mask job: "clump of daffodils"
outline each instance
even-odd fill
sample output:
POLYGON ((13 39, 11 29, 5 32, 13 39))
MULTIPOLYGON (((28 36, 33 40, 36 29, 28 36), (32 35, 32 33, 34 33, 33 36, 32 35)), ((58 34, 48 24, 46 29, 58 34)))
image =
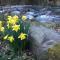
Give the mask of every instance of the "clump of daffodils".
POLYGON ((16 16, 11 17, 13 16, 8 16, 8 20, 7 18, 8 21, 7 22, 11 24, 16 24, 18 21, 18 16, 14 15, 16 16))
POLYGON ((19 41, 26 41, 28 37, 29 32, 28 34, 29 28, 29 22, 27 21, 27 17, 26 16, 22 16, 20 19, 19 17, 15 15, 16 16, 8 16, 6 20, 6 26, 3 26, 3 22, 1 20, 0 23, 0 30, 3 34, 3 40, 6 41, 8 40, 9 42, 13 44, 13 43, 18 44, 19 41))

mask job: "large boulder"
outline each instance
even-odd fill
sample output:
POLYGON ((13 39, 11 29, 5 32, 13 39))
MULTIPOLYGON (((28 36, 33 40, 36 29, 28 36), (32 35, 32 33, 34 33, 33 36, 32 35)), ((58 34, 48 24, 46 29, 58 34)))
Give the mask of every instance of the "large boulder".
POLYGON ((30 33, 31 37, 32 47, 31 45, 32 49, 32 50, 35 56, 36 56, 36 60, 48 60, 48 54, 47 56, 48 48, 52 48, 55 44, 60 42, 60 35, 55 31, 51 29, 46 28, 41 26, 42 27, 31 26, 30 29, 31 35, 30 33))

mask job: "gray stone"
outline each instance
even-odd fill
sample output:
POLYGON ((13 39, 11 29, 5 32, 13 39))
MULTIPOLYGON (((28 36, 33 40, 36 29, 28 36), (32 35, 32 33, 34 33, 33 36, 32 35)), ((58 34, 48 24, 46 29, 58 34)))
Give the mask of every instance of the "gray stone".
POLYGON ((32 50, 35 56, 36 56, 36 60, 47 60, 48 59, 48 55, 47 54, 48 48, 52 48, 55 44, 60 42, 60 35, 55 31, 51 29, 46 28, 41 26, 42 27, 32 26, 30 28, 31 35, 30 33, 32 40, 31 39, 32 45, 32 50))
MULTIPOLYGON (((39 15, 41 16, 37 16, 36 19, 37 21, 44 22, 51 22, 49 21, 55 22, 59 22, 60 21, 60 17, 56 15, 39 15)), ((48 14, 48 13, 47 12, 47 14, 48 14)))
POLYGON ((33 19, 34 18, 33 14, 34 16, 34 12, 26 12, 26 14, 24 15, 26 15, 28 19, 33 19))
POLYGON ((11 15, 20 15, 20 11, 13 11, 12 10, 11 15))

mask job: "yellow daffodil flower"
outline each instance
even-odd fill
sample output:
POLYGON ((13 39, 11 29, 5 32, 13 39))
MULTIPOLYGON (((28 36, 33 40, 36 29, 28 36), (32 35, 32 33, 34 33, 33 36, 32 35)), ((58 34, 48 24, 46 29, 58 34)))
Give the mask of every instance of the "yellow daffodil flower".
POLYGON ((0 28, 2 25, 2 21, 0 21, 0 28))
POLYGON ((7 35, 2 39, 6 40, 8 37, 8 35, 7 35))
POLYGON ((11 43, 14 41, 14 37, 13 36, 9 36, 8 39, 11 43))
POLYGON ((12 16, 8 16, 8 20, 11 20, 12 18, 12 16))
POLYGON ((14 25, 15 23, 16 25, 16 20, 11 19, 12 20, 10 20, 7 22, 14 25))
POLYGON ((18 38, 20 38, 22 40, 26 39, 27 34, 23 33, 21 33, 18 38))
POLYGON ((27 16, 22 16, 22 20, 25 22, 27 18, 27 16))
POLYGON ((12 17, 14 18, 13 19, 17 21, 18 20, 18 16, 16 15, 12 17))
POLYGON ((14 25, 13 27, 12 25, 12 30, 18 32, 16 31, 20 30, 20 25, 14 25))
POLYGON ((1 27, 0 31, 3 32, 4 32, 4 27, 1 27))
POLYGON ((8 23, 12 24, 16 24, 18 21, 18 16, 14 15, 16 16, 11 17, 13 16, 8 16, 8 23))
POLYGON ((14 15, 16 16, 11 17, 13 16, 8 16, 8 23, 12 24, 16 24, 18 20, 18 16, 14 15))

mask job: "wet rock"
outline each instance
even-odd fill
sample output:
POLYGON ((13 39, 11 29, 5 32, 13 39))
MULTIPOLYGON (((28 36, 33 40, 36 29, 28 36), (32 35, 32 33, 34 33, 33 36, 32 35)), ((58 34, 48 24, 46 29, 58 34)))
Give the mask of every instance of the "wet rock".
POLYGON ((11 15, 20 15, 20 11, 13 11, 12 10, 11 15))
POLYGON ((43 27, 39 27, 33 26, 30 28, 31 35, 32 41, 31 39, 32 44, 32 48, 33 52, 36 57, 36 60, 47 60, 48 59, 48 55, 47 54, 48 48, 52 48, 55 44, 60 42, 60 36, 57 32, 56 34, 56 31, 43 27))
POLYGON ((26 12, 26 14, 24 15, 26 15, 28 19, 33 19, 34 17, 34 12, 26 12))
POLYGON ((42 22, 48 22, 49 20, 53 20, 51 19, 55 17, 51 17, 47 15, 41 15, 37 17, 36 16, 36 20, 42 22))
POLYGON ((39 15, 41 16, 37 16, 36 19, 37 21, 44 22, 59 22, 60 21, 60 17, 55 15, 39 15))

